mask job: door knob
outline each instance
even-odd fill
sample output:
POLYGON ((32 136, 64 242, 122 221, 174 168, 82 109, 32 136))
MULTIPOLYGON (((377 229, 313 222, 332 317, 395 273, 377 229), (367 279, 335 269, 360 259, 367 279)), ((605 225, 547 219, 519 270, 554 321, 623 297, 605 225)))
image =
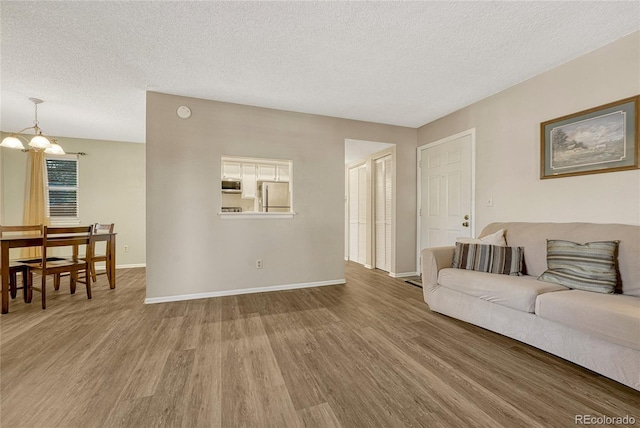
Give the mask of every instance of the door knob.
POLYGON ((469 222, 466 222, 466 221, 462 223, 462 226, 465 227, 469 227, 469 222))
POLYGON ((465 215, 464 218, 464 220, 469 220, 470 216, 469 215, 465 215))

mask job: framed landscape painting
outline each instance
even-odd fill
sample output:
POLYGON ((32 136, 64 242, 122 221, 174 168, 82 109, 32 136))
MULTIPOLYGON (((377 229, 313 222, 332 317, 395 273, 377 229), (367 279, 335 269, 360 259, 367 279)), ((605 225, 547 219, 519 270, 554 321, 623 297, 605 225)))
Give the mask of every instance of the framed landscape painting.
POLYGON ((640 146, 639 137, 640 118, 638 109, 640 96, 635 96, 580 112, 541 123, 541 179, 635 169, 639 167, 640 146))

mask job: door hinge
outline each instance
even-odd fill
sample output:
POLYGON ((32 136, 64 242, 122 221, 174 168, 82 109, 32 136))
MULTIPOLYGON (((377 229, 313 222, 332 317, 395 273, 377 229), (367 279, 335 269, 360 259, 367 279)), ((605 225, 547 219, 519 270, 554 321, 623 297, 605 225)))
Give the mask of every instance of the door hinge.
POLYGON ((422 209, 419 209, 419 216, 422 216, 422 209))
POLYGON ((422 162, 420 159, 419 164, 419 168, 422 168, 422 162))

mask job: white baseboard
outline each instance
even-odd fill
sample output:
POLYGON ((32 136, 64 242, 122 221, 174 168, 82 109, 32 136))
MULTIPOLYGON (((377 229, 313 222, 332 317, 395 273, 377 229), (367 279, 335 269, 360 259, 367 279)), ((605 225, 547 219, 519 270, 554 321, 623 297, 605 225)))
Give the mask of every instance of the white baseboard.
POLYGON ((396 273, 390 272, 389 275, 390 276, 394 278, 401 278, 414 276, 418 276, 418 273, 416 272, 412 272, 396 273))
POLYGON ((120 269, 137 268, 146 267, 146 263, 142 263, 140 264, 130 264, 120 265, 116 265, 116 269, 120 269))
POLYGON ((160 297, 146 298, 144 302, 148 304, 162 303, 189 300, 218 297, 266 292, 288 290, 323 286, 344 284, 346 283, 345 279, 314 282, 280 285, 228 290, 191 294, 160 297))
MULTIPOLYGON (((116 265, 116 269, 121 269, 138 268, 142 268, 146 267, 146 263, 141 263, 143 264, 132 264, 120 265, 116 265)), ((98 265, 96 268, 97 273, 98 272, 102 272, 106 271, 106 267, 104 265, 102 266, 98 265)))
POLYGON ((370 265, 366 264, 364 264, 364 267, 367 269, 374 269, 374 267, 370 265))

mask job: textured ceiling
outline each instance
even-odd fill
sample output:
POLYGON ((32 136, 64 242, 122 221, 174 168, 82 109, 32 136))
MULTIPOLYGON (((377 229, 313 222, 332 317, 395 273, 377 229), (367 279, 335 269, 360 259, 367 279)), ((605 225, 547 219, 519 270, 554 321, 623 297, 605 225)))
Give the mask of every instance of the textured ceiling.
POLYGON ((11 132, 31 124, 33 112, 28 96, 46 100, 39 109, 41 125, 48 135, 145 142, 145 90, 281 109, 414 127, 422 125, 640 29, 640 2, 211 2, 2 2, 1 7, 1 92, 0 129, 11 132))

